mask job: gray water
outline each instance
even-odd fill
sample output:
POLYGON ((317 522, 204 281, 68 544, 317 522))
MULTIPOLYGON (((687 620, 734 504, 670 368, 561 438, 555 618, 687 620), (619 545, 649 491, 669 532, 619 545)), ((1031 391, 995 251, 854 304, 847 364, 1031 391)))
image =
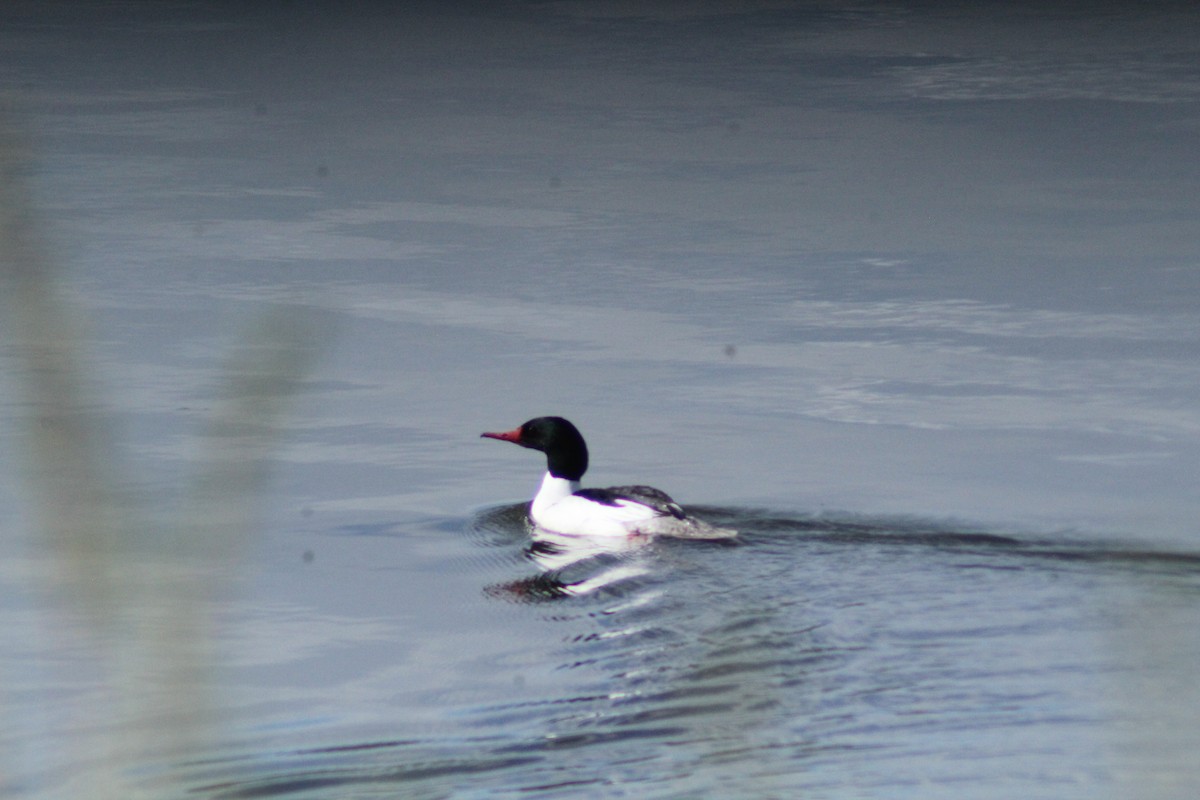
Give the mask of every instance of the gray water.
POLYGON ((1200 14, 1191 5, 985 4, 972 11, 932 4, 518 3, 416 8, 98 3, 8 4, 0 13, 0 73, 19 176, 31 202, 44 285, 9 278, 0 330, 0 617, 0 795, 16 797, 970 797, 1194 797, 1199 784, 1200 645, 1200 357, 1200 14), (737 542, 532 543, 522 513, 544 467, 537 454, 477 438, 548 412, 574 419, 592 446, 591 484, 653 482, 705 517, 742 531, 737 542), (62 401, 85 421, 55 439, 53 405, 62 401), (47 335, 75 358, 38 361, 47 335))

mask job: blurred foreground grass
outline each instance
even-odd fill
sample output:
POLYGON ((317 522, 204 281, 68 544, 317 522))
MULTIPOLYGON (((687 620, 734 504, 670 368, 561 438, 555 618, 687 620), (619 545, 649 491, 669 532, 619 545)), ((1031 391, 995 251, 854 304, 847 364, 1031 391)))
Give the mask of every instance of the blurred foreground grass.
MULTIPOLYGON (((48 625, 73 631, 106 688, 73 712, 74 726, 56 753, 37 754, 35 761, 65 766, 41 773, 22 762, 21 747, 8 746, 0 756, 0 791, 94 798, 161 797, 173 785, 171 765, 201 752, 217 741, 222 724, 213 695, 213 604, 229 594, 247 539, 253 535, 271 451, 278 445, 280 420, 314 356, 317 334, 309 315, 291 306, 270 310, 246 336, 226 364, 221 395, 176 518, 165 523, 142 509, 127 488, 135 482, 122 471, 105 408, 88 373, 83 319, 61 296, 52 259, 27 183, 31 160, 27 144, 9 120, 0 119, 0 321, 17 411, 4 438, 6 449, 15 450, 26 477, 22 500, 36 529, 28 533, 39 569, 28 569, 21 588, 44 605, 48 625), (78 635, 65 621, 77 621, 78 635)), ((21 742, 23 725, 0 704, 5 740, 21 742)))

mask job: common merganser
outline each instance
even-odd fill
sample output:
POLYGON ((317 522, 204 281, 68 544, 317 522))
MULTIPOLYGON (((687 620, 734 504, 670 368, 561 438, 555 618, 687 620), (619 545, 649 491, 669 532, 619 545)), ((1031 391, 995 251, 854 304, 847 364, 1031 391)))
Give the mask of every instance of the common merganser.
POLYGON ((544 452, 547 458, 547 471, 529 509, 530 519, 537 528, 554 533, 571 535, 604 536, 652 535, 710 539, 736 536, 736 531, 717 527, 689 515, 670 496, 658 489, 643 485, 582 489, 580 482, 588 466, 588 451, 582 435, 572 423, 561 417, 539 417, 528 421, 512 431, 480 434, 484 437, 497 439, 544 452))

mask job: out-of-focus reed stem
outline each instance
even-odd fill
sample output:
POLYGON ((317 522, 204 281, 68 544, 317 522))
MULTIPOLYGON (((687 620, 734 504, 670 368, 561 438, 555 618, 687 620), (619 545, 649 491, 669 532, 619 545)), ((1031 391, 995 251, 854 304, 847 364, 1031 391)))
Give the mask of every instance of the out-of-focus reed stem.
POLYGON ((214 604, 230 592, 246 537, 251 536, 267 476, 268 454, 278 439, 279 421, 314 353, 315 332, 302 309, 284 308, 268 313, 257 330, 248 335, 229 363, 224 387, 178 521, 154 524, 121 489, 134 482, 121 469, 104 411, 86 374, 81 319, 61 298, 25 178, 31 162, 24 141, 0 119, 0 280, 5 336, 20 368, 14 384, 23 389, 23 427, 14 438, 23 439, 28 489, 37 529, 35 540, 56 569, 48 595, 55 597, 58 611, 84 623, 90 650, 107 686, 95 708, 82 709, 78 733, 60 745, 72 773, 60 784, 91 798, 158 796, 171 780, 170 764, 210 745, 219 727, 218 701, 212 694, 214 604), (162 774, 160 784, 129 778, 135 770, 162 774))

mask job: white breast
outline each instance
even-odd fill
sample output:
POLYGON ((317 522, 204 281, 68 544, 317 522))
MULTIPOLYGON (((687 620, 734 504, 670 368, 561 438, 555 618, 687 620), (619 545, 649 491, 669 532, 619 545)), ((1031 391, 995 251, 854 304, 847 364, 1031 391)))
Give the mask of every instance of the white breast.
POLYGON ((638 531, 640 524, 659 516, 653 509, 634 501, 618 500, 615 505, 602 504, 573 494, 580 488, 578 483, 555 477, 547 472, 531 506, 530 516, 536 526, 549 531, 568 534, 582 534, 600 536, 624 536, 638 531))

